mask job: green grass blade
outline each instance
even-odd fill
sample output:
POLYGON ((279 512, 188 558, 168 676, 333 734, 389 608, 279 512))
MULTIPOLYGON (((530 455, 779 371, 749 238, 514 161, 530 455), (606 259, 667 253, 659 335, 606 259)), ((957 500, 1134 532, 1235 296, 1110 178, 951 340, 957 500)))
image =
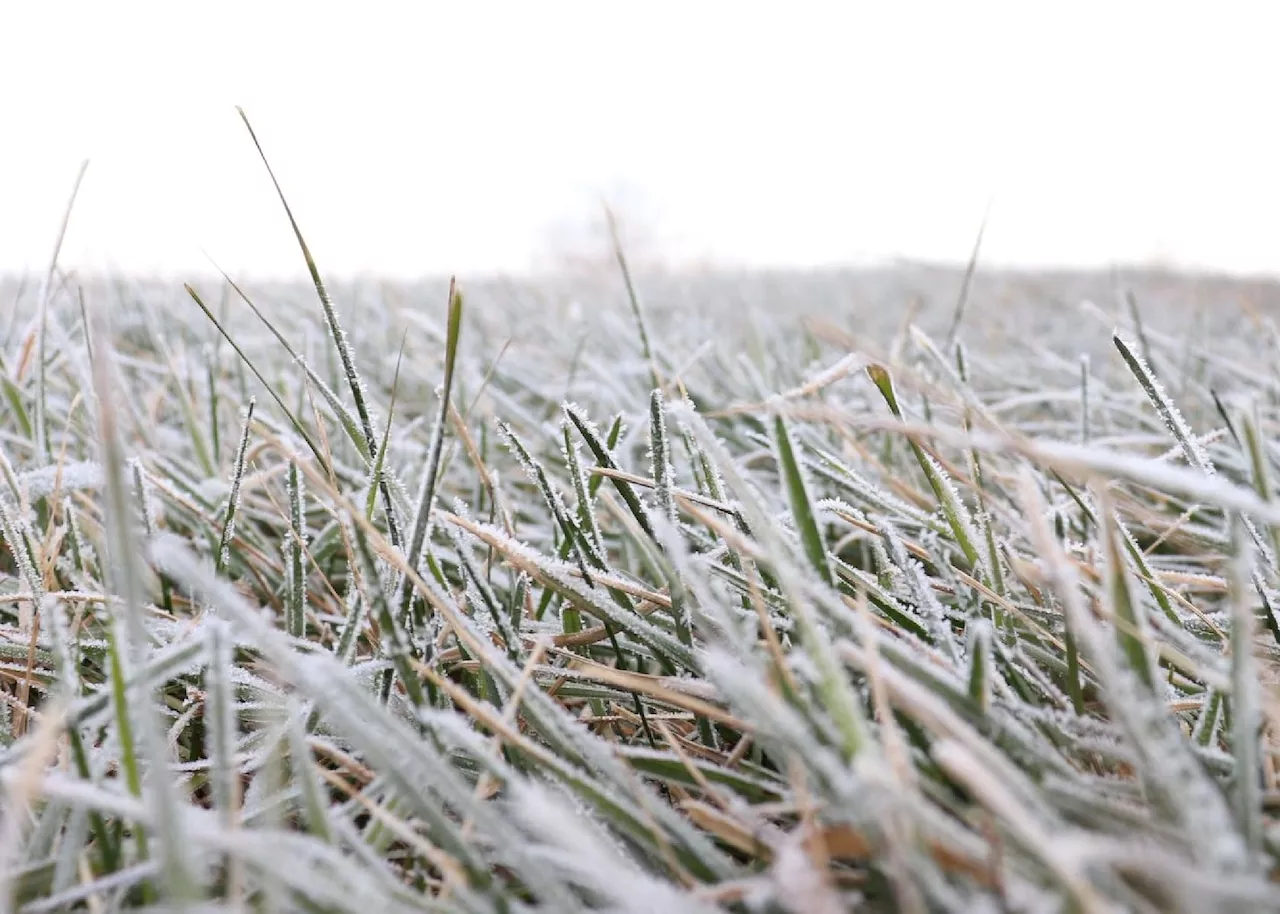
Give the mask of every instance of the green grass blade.
POLYGON ((955 342, 962 322, 969 297, 973 278, 975 274, 990 213, 989 205, 980 224, 963 277, 957 301, 946 337, 947 345, 955 342))
MULTIPOLYGON (((374 513, 376 493, 380 491, 384 493, 384 503, 387 513, 389 531, 394 530, 394 516, 384 475, 385 460, 388 449, 393 424, 405 343, 407 335, 402 337, 393 378, 386 422, 382 439, 377 449, 370 475, 369 491, 366 502, 366 515, 371 521, 374 513)), ((398 537, 393 534, 389 536, 393 544, 398 543, 398 537)))
POLYGON ((246 458, 256 400, 251 398, 247 404, 243 419, 241 432, 232 469, 229 494, 222 519, 220 536, 215 561, 215 573, 222 573, 228 568, 230 554, 230 546, 235 535, 235 523, 240 501, 240 491, 246 468, 246 458))
MULTIPOLYGON (((611 470, 620 469, 611 451, 595 427, 577 407, 565 403, 563 407, 564 413, 587 445, 598 465, 611 470)), ((647 512, 630 483, 616 476, 610 476, 609 480, 618 492, 639 526, 651 539, 654 535, 647 512)))
POLYGON ((608 231, 613 253, 621 274, 641 345, 641 350, 650 370, 652 386, 661 389, 662 383, 654 356, 649 332, 639 294, 633 279, 622 241, 617 220, 612 210, 606 204, 604 211, 608 231))
POLYGON ((825 544, 818 526, 807 484, 795 452, 794 443, 786 423, 781 415, 775 415, 774 420, 774 439, 779 467, 792 517, 797 529, 806 558, 821 580, 829 586, 834 587, 834 580, 825 544))
POLYGON ((375 446, 376 437, 365 400, 363 386, 355 367, 353 354, 330 297, 319 274, 319 270, 284 194, 261 145, 244 111, 236 108, 253 142, 277 192, 303 256, 322 308, 324 318, 350 388, 369 451, 375 446))
POLYGON ((1118 541, 1121 535, 1117 528, 1111 511, 1102 511, 1103 522, 1100 532, 1103 539, 1102 547, 1105 552, 1105 591, 1115 628, 1115 635, 1122 654, 1136 677, 1149 688, 1155 689, 1157 684, 1147 624, 1141 605, 1134 600, 1129 588, 1127 571, 1118 541))
MULTIPOLYGON (((144 797, 142 763, 146 764, 146 797, 153 816, 160 873, 166 896, 178 905, 200 898, 194 862, 188 858, 190 846, 185 834, 174 783, 165 775, 169 759, 154 711, 154 696, 140 686, 126 686, 126 667, 137 670, 146 663, 149 638, 144 619, 144 601, 125 475, 126 464, 113 406, 110 338, 105 332, 95 334, 104 351, 95 362, 95 389, 98 407, 99 440, 103 455, 111 581, 123 604, 112 623, 110 644, 114 705, 124 768, 131 793, 144 797)), ((136 831, 140 852, 145 856, 150 846, 144 827, 136 831)))
POLYGON ((286 405, 272 386, 208 308, 195 290, 189 284, 184 286, 185 291, 196 303, 222 336, 233 348, 243 364, 247 366, 280 408, 321 466, 329 470, 329 464, 324 453, 317 445, 294 412, 286 405))
MULTIPOLYGON (((454 280, 450 281, 444 373, 439 406, 427 456, 427 463, 417 502, 416 512, 407 555, 411 567, 416 568, 421 558, 429 527, 435 497, 458 350, 463 312, 463 297, 454 280)), ((396 611, 402 619, 408 611, 413 598, 413 588, 407 577, 403 577, 399 586, 396 611)))
POLYGON ((290 529, 285 538, 286 568, 288 572, 287 588, 287 629, 293 637, 301 638, 305 637, 307 604, 306 585, 306 569, 304 555, 306 532, 305 492, 296 461, 290 461, 287 479, 287 489, 289 504, 290 529))
MULTIPOLYGON (((980 556, 975 544, 975 536, 971 530, 967 512, 954 487, 935 460, 934 461, 912 437, 909 444, 939 504, 957 542, 967 560, 976 567, 980 565, 980 556)), ((904 419, 888 370, 879 365, 872 365, 867 368, 868 375, 882 395, 894 416, 900 420, 904 419)))

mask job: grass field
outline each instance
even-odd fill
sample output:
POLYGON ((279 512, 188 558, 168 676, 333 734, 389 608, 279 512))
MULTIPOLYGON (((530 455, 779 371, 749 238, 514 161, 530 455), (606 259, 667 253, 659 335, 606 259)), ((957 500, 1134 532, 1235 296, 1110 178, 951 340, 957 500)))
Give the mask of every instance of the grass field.
POLYGON ((622 262, 606 275, 536 283, 292 286, 53 281, 4 285, 0 378, 0 911, 559 911, 1250 912, 1279 909, 1280 618, 1276 614, 1280 508, 1274 497, 1279 292, 1266 284, 1152 274, 977 276, 952 337, 961 273, 912 267, 881 271, 629 277, 622 262))

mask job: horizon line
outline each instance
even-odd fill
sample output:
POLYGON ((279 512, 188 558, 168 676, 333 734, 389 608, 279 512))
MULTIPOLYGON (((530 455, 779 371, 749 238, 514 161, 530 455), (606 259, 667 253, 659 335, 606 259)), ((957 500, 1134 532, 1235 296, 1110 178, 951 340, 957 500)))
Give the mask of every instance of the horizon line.
MULTIPOLYGON (((970 266, 966 260, 917 258, 904 256, 812 263, 739 263, 723 260, 672 262, 639 260, 628 265, 639 276, 670 278, 693 278, 729 274, 827 274, 908 271, 964 272, 970 266)), ((1088 276, 1134 274, 1157 275, 1192 280, 1280 283, 1280 271, 1240 270, 1205 264, 1155 259, 1100 262, 977 262, 974 275, 1027 276, 1088 276)), ((501 269, 458 271, 424 271, 416 274, 375 270, 319 271, 326 283, 379 282, 401 284, 448 282, 451 277, 469 283, 583 281, 617 275, 617 265, 611 255, 597 262, 584 258, 582 263, 537 269, 501 269)), ((208 269, 176 270, 83 269, 59 268, 57 274, 65 281, 72 278, 83 284, 124 281, 150 284, 226 282, 222 272, 208 269)), ((295 272, 225 271, 234 282, 276 285, 312 284, 301 258, 295 272)), ((39 284, 48 267, 22 269, 0 268, 0 285, 39 284)))

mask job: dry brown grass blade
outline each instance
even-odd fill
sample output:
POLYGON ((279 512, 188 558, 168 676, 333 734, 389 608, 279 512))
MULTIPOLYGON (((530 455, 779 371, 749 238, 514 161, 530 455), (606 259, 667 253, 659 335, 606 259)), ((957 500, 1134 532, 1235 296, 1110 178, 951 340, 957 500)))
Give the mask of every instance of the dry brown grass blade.
POLYGON ((578 672, 581 678, 643 695, 657 701, 689 712, 743 732, 751 732, 754 728, 716 705, 699 699, 669 686, 667 682, 679 682, 661 677, 620 670, 594 662, 579 655, 564 652, 569 668, 578 672))

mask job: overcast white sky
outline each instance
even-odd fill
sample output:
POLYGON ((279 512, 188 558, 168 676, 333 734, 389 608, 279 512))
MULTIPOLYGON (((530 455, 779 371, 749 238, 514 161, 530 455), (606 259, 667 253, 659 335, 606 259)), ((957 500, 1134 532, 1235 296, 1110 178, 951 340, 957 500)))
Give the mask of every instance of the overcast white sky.
POLYGON ((1007 264, 1096 264, 1157 258, 1220 269, 1280 272, 1279 12, 1266 2, 916 2, 741 4, 715 2, 547 3, 291 3, 5 3, 0 21, 0 271, 44 263, 80 160, 91 159, 63 259, 78 266, 179 273, 207 269, 206 252, 231 271, 261 275, 300 276, 301 262, 274 194, 233 106, 246 107, 325 272, 374 271, 393 275, 539 268, 546 265, 549 231, 585 222, 599 193, 622 194, 653 223, 670 255, 763 264, 812 264, 897 256, 964 261, 989 200, 986 259, 1007 264))

